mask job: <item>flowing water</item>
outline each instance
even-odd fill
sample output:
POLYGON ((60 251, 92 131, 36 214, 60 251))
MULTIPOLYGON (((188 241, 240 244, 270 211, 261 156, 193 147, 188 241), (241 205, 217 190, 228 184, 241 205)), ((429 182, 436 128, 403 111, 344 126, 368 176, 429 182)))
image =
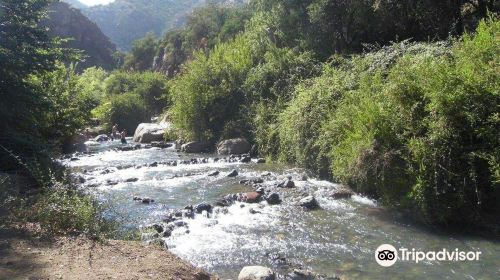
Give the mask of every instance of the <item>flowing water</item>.
POLYGON ((117 151, 118 141, 90 147, 91 153, 62 161, 86 180, 82 187, 94 193, 112 206, 109 215, 121 216, 123 228, 134 229, 162 221, 168 212, 203 202, 213 203, 227 194, 251 191, 253 187, 240 184, 243 179, 265 178, 264 186, 276 185, 290 175, 295 180, 296 188, 279 192, 283 201, 280 205, 268 205, 266 201, 256 204, 236 203, 228 207, 228 211, 208 215, 195 215, 194 219, 184 219, 188 226, 176 228, 165 241, 170 251, 195 265, 217 274, 223 279, 235 279, 244 265, 261 265, 271 267, 281 274, 285 274, 298 267, 309 270, 326 278, 336 276, 346 279, 500 279, 500 242, 488 239, 440 234, 415 225, 379 207, 376 201, 357 195, 345 200, 333 200, 328 194, 340 186, 330 182, 303 177, 305 171, 291 166, 271 164, 215 162, 214 155, 189 155, 176 152, 173 148, 162 149, 156 148, 127 151, 117 151), (395 246, 426 251, 446 249, 450 250, 481 251, 480 260, 452 262, 445 261, 405 262, 399 261, 391 267, 385 268, 378 265, 374 257, 375 248, 384 243, 395 246), (319 210, 307 211, 291 203, 297 194, 303 195, 310 194, 315 196, 320 206, 319 210), (155 203, 145 204, 132 200, 133 196, 154 198, 155 203), (185 164, 181 162, 196 157, 208 158, 205 163, 185 164), (233 169, 238 170, 239 175, 233 178, 225 176, 233 169), (170 161, 180 162, 175 167, 161 163, 170 161), (220 171, 219 176, 206 176, 216 170, 220 171), (134 182, 124 182, 130 178, 139 179, 134 182))

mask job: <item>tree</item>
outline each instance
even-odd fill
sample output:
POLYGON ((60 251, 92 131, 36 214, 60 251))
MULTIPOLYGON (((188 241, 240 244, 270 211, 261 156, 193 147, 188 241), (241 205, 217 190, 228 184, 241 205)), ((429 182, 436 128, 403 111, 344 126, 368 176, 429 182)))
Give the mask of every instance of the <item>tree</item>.
MULTIPOLYGON (((37 25, 45 15, 46 9, 51 0, 0 0, 0 129, 1 133, 0 140, 0 145, 17 154, 28 155, 37 153, 42 149, 38 146, 44 142, 40 135, 38 121, 44 110, 50 106, 41 93, 37 92, 26 79, 31 75, 36 75, 53 70, 56 59, 63 57, 63 53, 55 41, 51 40, 45 30, 37 25)), ((2 149, 0 153, 1 168, 13 167, 12 158, 2 149)))

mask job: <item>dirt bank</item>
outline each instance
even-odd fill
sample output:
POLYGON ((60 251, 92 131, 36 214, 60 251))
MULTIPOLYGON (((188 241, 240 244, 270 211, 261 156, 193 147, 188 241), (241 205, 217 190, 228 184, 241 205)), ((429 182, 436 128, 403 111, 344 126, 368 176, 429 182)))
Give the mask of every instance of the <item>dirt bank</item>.
POLYGON ((194 267, 158 246, 149 246, 137 241, 129 241, 109 240, 102 242, 96 242, 83 237, 60 237, 50 241, 44 241, 19 231, 0 229, 0 279, 147 279, 186 279, 203 280, 214 279, 214 277, 203 271, 194 267))

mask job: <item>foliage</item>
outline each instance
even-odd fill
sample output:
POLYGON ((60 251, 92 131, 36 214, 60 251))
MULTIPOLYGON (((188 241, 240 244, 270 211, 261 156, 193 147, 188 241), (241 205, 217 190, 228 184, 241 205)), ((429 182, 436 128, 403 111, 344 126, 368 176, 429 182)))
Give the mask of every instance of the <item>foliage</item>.
MULTIPOLYGON (((90 121, 92 109, 97 106, 98 102, 95 97, 82 91, 81 85, 72 67, 68 68, 59 63, 56 70, 42 74, 30 76, 29 80, 32 87, 38 92, 44 92, 46 100, 50 102, 50 109, 39 117, 40 122, 39 127, 43 138, 56 145, 56 147, 70 140, 77 130, 83 127, 90 121)), ((88 87, 92 86, 89 83, 88 87)))
POLYGON ((449 51, 443 51, 442 44, 407 48, 397 59, 393 58, 394 51, 381 50, 387 54, 371 54, 351 59, 353 67, 335 66, 321 77, 307 81, 296 89, 298 93, 281 116, 277 125, 280 129, 280 155, 286 159, 317 168, 324 167, 326 162, 331 164, 331 176, 354 187, 359 191, 379 197, 389 205, 405 208, 418 218, 429 222, 451 224, 478 225, 491 221, 498 208, 498 143, 499 65, 498 56, 500 49, 498 44, 499 20, 491 20, 480 24, 477 34, 464 36, 462 40, 455 42, 449 51), (394 63, 379 63, 388 59, 394 63))
MULTIPOLYGON (((8 149, 21 156, 32 156, 40 153, 44 150, 46 142, 42 136, 44 125, 40 120, 41 116, 50 111, 51 103, 45 97, 44 92, 38 92, 30 83, 28 78, 33 75, 43 74, 54 69, 54 63, 56 59, 63 58, 63 51, 57 47, 57 43, 50 39, 43 28, 38 27, 37 24, 43 17, 49 1, 17 1, 5 0, 0 3, 0 120, 0 129, 2 133, 0 137, 0 144, 8 149)), ((15 168, 16 163, 12 161, 9 155, 0 150, 0 163, 2 169, 15 168)))

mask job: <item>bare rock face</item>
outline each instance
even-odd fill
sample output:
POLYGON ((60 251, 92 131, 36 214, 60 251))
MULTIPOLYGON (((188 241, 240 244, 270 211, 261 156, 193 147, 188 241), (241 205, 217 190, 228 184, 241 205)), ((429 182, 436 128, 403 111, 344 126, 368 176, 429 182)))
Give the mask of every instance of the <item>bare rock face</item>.
POLYGON ((137 128, 134 134, 133 141, 141 143, 162 142, 166 130, 170 127, 170 123, 163 123, 159 124, 153 123, 141 123, 137 128))
POLYGON ((217 151, 219 155, 228 155, 233 154, 237 155, 244 154, 249 152, 251 148, 251 146, 247 140, 243 138, 234 138, 236 139, 231 139, 225 140, 221 142, 217 145, 217 151))
POLYGON ((50 5, 49 9, 48 17, 41 21, 41 25, 49 28, 49 34, 53 37, 70 38, 74 39, 64 44, 64 47, 68 47, 76 49, 82 50, 87 57, 76 66, 78 72, 89 67, 94 66, 101 67, 107 70, 111 70, 115 68, 116 63, 113 55, 116 51, 116 47, 94 22, 90 20, 78 10, 63 2, 55 2, 50 5))
POLYGON ((241 271, 238 277, 238 280, 275 280, 275 275, 273 271, 269 268, 261 266, 245 266, 241 271))

